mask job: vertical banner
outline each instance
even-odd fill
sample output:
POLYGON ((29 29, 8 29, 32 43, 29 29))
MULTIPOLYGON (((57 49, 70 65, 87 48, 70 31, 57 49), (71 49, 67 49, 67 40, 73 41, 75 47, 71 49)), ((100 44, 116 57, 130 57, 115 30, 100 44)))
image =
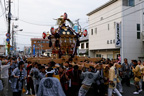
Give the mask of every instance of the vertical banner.
POLYGON ((33 46, 33 54, 35 57, 35 43, 33 46))
POLYGON ((116 29, 115 27, 116 31, 116 36, 115 43, 116 47, 120 47, 121 45, 121 39, 120 35, 121 29, 121 24, 119 23, 115 23, 116 25, 115 24, 116 29))

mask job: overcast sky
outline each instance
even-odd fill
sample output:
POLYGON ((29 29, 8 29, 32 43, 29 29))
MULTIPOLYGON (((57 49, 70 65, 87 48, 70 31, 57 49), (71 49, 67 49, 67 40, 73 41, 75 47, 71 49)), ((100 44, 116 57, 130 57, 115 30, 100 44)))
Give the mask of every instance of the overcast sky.
MULTIPOLYGON (((47 31, 45 32, 49 31, 51 26, 55 26, 56 22, 56 21, 52 19, 55 19, 61 16, 65 11, 68 15, 68 19, 69 17, 73 22, 77 19, 80 19, 80 21, 79 21, 82 27, 85 27, 88 23, 88 18, 86 15, 86 14, 100 6, 105 3, 109 1, 110 0, 10 0, 13 1, 12 6, 12 12, 13 18, 15 17, 19 17, 19 21, 15 21, 14 24, 19 26, 16 30, 23 29, 23 31, 17 31, 16 36, 17 45, 22 51, 25 45, 26 46, 30 46, 31 42, 30 43, 30 38, 38 38, 42 37, 42 32, 47 31)), ((5 44, 4 41, 6 38, 5 33, 6 35, 7 27, 6 22, 4 18, 4 14, 3 16, 1 16, 3 13, 2 7, 0 7, 0 44, 5 44)), ((3 1, 2 4, 4 4, 3 1)), ((2 6, 1 3, 0 6, 2 6)), ((4 0, 0 0, 2 1, 4 0)))

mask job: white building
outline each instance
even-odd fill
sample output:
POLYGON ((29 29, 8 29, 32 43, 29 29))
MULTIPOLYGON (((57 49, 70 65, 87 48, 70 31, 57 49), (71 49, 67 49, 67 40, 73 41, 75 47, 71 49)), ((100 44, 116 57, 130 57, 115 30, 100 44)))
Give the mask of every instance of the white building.
POLYGON ((90 57, 101 57, 108 58, 112 59, 112 58, 116 59, 117 58, 117 54, 121 54, 122 59, 127 58, 128 58, 129 62, 133 59, 139 60, 137 59, 143 59, 144 55, 144 42, 143 37, 144 27, 144 19, 143 21, 144 15, 144 0, 110 0, 110 1, 96 9, 87 14, 89 17, 89 47, 90 57), (116 46, 117 39, 118 35, 121 42, 120 46, 116 46), (119 29, 115 27, 117 27, 117 23, 120 24, 119 29))
POLYGON ((88 35, 85 37, 81 37, 80 40, 79 53, 80 56, 88 56, 89 44, 89 39, 88 38, 89 36, 88 35))
POLYGON ((0 55, 5 55, 5 45, 0 45, 0 55))

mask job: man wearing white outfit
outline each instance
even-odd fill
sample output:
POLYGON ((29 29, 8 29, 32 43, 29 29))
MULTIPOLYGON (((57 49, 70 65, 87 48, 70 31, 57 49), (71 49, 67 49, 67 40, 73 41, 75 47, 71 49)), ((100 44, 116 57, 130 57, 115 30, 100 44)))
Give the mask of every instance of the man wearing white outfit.
POLYGON ((118 70, 119 64, 116 63, 110 68, 109 73, 109 85, 108 92, 108 96, 112 96, 112 92, 114 89, 114 91, 118 96, 122 96, 118 90, 116 88, 117 82, 118 70))
POLYGON ((2 92, 3 96, 8 96, 8 79, 9 77, 8 70, 12 64, 13 63, 9 64, 8 63, 7 61, 2 61, 1 70, 1 79, 3 83, 3 88, 2 92))

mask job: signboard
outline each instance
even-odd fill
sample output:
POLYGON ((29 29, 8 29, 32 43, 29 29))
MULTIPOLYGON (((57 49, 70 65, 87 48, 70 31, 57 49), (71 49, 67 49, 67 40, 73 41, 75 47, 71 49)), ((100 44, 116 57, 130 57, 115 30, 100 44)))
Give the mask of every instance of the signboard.
POLYGON ((8 33, 5 34, 7 35, 5 36, 10 37, 10 34, 8 33))
POLYGON ((35 57, 35 43, 33 46, 33 54, 35 57))
POLYGON ((7 38, 6 41, 9 42, 9 38, 7 38))
POLYGON ((120 37, 121 29, 121 24, 119 23, 115 23, 116 25, 115 24, 116 29, 115 27, 116 31, 116 37, 115 41, 116 47, 120 47, 121 45, 121 35, 120 37))

